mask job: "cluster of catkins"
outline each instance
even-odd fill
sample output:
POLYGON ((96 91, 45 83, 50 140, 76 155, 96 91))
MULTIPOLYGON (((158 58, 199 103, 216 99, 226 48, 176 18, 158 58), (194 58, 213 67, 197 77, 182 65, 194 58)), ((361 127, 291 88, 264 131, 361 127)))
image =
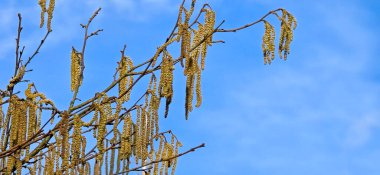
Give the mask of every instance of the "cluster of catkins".
MULTIPOLYGON (((284 9, 281 9, 282 13, 281 17, 276 14, 277 16, 281 22, 281 26, 279 43, 278 50, 278 55, 285 60, 287 59, 287 56, 290 52, 290 43, 292 42, 293 38, 293 30, 296 28, 297 24, 296 20, 293 15, 288 12, 284 9)), ((262 48, 264 57, 264 64, 271 64, 272 61, 275 57, 275 30, 273 26, 268 22, 264 20, 265 30, 265 32, 263 36, 262 48)))

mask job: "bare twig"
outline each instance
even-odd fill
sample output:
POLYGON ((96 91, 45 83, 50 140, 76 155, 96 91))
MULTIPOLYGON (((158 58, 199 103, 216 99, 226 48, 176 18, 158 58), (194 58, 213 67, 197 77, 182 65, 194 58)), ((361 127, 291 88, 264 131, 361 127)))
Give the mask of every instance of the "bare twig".
POLYGON ((152 164, 159 163, 157 162, 169 161, 178 157, 180 157, 187 154, 191 152, 193 152, 200 148, 205 147, 205 143, 203 143, 199 145, 190 149, 189 150, 184 152, 168 158, 164 159, 162 158, 158 160, 154 161, 152 161, 144 165, 133 168, 127 171, 122 172, 118 173, 120 174, 133 171, 140 169, 146 166, 148 166, 152 164))

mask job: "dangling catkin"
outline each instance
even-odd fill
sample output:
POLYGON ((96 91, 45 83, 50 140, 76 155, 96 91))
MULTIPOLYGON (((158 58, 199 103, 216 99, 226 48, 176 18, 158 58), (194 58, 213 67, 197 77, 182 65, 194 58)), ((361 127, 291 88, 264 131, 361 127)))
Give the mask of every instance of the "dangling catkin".
POLYGON ((46 0, 39 0, 38 3, 39 4, 41 9, 40 16, 41 20, 40 18, 40 28, 42 28, 44 24, 45 12, 47 11, 46 8, 46 0))
POLYGON ((60 155, 62 160, 61 169, 63 170, 67 170, 69 165, 69 157, 68 153, 69 147, 69 130, 68 132, 69 126, 69 115, 66 111, 61 115, 62 119, 62 123, 59 131, 62 139, 61 148, 61 155, 60 155))
MULTIPOLYGON (((164 139, 162 137, 164 136, 160 136, 159 139, 160 139, 159 146, 159 147, 155 155, 155 161, 156 161, 160 160, 162 155, 163 149, 164 139)), ((155 163, 154 166, 153 174, 156 175, 158 175, 159 162, 157 163, 155 163)))
POLYGON ((271 62, 274 58, 274 51, 275 47, 274 45, 275 33, 274 28, 269 22, 265 21, 264 20, 265 28, 265 32, 263 36, 262 48, 264 57, 264 64, 268 64, 267 63, 271 64, 271 62))
POLYGON ((48 18, 47 23, 47 27, 48 31, 49 31, 53 30, 51 28, 51 22, 53 17, 53 13, 55 5, 55 0, 50 0, 49 5, 47 10, 48 18))
POLYGON ((98 106, 99 110, 100 117, 99 120, 98 133, 96 139, 97 137, 97 147, 99 151, 97 158, 98 163, 99 163, 98 167, 99 169, 102 165, 103 156, 104 152, 104 141, 105 135, 107 132, 107 130, 106 125, 108 116, 112 116, 112 111, 110 103, 108 102, 108 98, 106 94, 104 94, 103 99, 101 103, 106 103, 98 106))
MULTIPOLYGON (((174 175, 175 173, 176 168, 178 159, 178 157, 176 158, 174 158, 172 165, 171 175, 174 175)), ((179 147, 183 146, 182 145, 177 139, 177 142, 175 144, 175 148, 174 155, 178 155, 179 153, 179 147)))
POLYGON ((287 56, 290 52, 290 43, 292 42, 293 38, 293 31, 296 28, 297 24, 296 20, 293 15, 288 12, 284 9, 282 9, 281 25, 280 36, 278 52, 279 56, 285 60, 287 59, 287 56))
MULTIPOLYGON (((0 131, 2 129, 3 125, 3 120, 4 118, 3 114, 2 105, 0 105, 0 131)), ((1 95, 0 96, 0 104, 4 103, 3 102, 3 99, 1 95)), ((0 149, 1 151, 1 147, 0 145, 0 149)), ((1 141, 0 144, 1 146, 1 141)))
MULTIPOLYGON (((133 64, 132 60, 128 57, 123 56, 120 61, 119 64, 119 78, 122 78, 120 77, 125 76, 126 73, 133 68, 133 64)), ((119 82, 119 96, 120 96, 126 92, 127 88, 133 84, 133 76, 127 76, 129 77, 125 77, 119 82)), ((120 99, 124 100, 121 102, 125 102, 129 100, 130 99, 131 89, 120 99)))
POLYGON ((206 38, 207 36, 206 42, 210 47, 212 44, 212 39, 214 30, 215 20, 215 12, 210 9, 208 9, 206 10, 205 21, 205 33, 204 31, 206 38))
POLYGON ((81 69, 80 65, 81 57, 82 54, 75 50, 75 48, 72 48, 71 57, 71 91, 77 91, 78 88, 81 84, 81 79, 80 77, 81 69))
POLYGON ((72 156, 72 160, 75 166, 76 164, 77 166, 79 160, 81 151, 82 133, 81 129, 82 127, 82 121, 80 116, 78 115, 74 115, 74 129, 72 137, 72 147, 71 152, 72 156))
POLYGON ((177 25, 178 29, 178 33, 176 39, 177 42, 179 42, 181 38, 183 30, 182 24, 182 20, 183 16, 182 18, 183 11, 183 7, 181 6, 179 10, 178 17, 177 25))
MULTIPOLYGON (((161 97, 165 97, 166 98, 165 117, 166 118, 168 114, 169 108, 173 94, 173 74, 174 68, 173 59, 169 52, 168 53, 165 49, 163 55, 162 59, 161 72, 159 86, 159 93, 161 97)), ((156 134, 158 130, 158 125, 159 124, 155 125, 156 129, 156 134)), ((158 111, 158 109, 159 103, 156 107, 158 111)), ((160 102, 157 98, 158 103, 160 102)), ((159 117, 155 116, 155 118, 159 117)), ((158 122, 158 119, 153 119, 157 120, 158 122)))
POLYGON ((193 75, 189 75, 187 76, 186 85, 186 90, 185 107, 185 116, 187 121, 189 113, 190 112, 192 111, 192 106, 194 90, 194 80, 195 76, 193 75))

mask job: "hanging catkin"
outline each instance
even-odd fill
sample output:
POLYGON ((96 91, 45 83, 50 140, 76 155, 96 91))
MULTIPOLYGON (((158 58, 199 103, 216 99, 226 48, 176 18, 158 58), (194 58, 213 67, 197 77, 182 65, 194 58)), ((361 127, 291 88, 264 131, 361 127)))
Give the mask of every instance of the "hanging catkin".
POLYGON ((122 102, 125 102, 129 100, 130 99, 131 89, 127 92, 126 92, 130 85, 131 87, 133 83, 133 76, 129 76, 125 77, 125 75, 130 70, 133 68, 133 63, 130 57, 123 56, 120 61, 119 64, 119 78, 120 78, 124 77, 119 83, 119 96, 122 100, 122 102), (126 94, 122 97, 120 97, 124 94, 126 94))
POLYGON ((274 28, 269 22, 265 21, 264 20, 265 28, 265 32, 263 36, 262 43, 262 48, 264 59, 264 64, 268 64, 267 63, 271 64, 271 62, 274 58, 274 53, 275 47, 274 43, 275 37, 275 32, 274 28))
POLYGON ((207 44, 211 46, 212 42, 212 38, 214 30, 215 20, 215 12, 210 9, 206 9, 205 22, 205 36, 207 37, 206 42, 207 44))
POLYGON ((282 17, 280 18, 281 22, 280 38, 279 43, 278 52, 279 56, 285 60, 287 59, 287 56, 290 52, 290 43, 292 42, 293 38, 293 30, 295 30, 297 26, 297 24, 296 20, 293 15, 288 12, 284 9, 282 9, 282 17))
POLYGON ((81 72, 81 68, 80 65, 82 54, 75 50, 75 48, 72 48, 71 57, 71 91, 77 91, 78 87, 81 85, 82 81, 80 76, 81 72))
POLYGON ((62 139, 61 146, 61 151, 60 156, 62 161, 61 168, 62 171, 66 171, 68 169, 69 165, 69 130, 68 132, 69 126, 69 114, 66 112, 65 112, 60 116, 62 117, 62 121, 60 129, 60 135, 62 139))
POLYGON ((40 16, 40 28, 42 28, 44 24, 44 21, 46 10, 47 12, 46 7, 46 0, 39 0, 38 3, 39 4, 41 9, 40 16))
POLYGON ((49 31, 53 30, 51 28, 51 24, 53 16, 53 12, 55 7, 55 0, 50 0, 49 5, 47 10, 48 18, 47 23, 47 27, 48 31, 49 31))
POLYGON ((80 156, 81 150, 82 136, 82 132, 81 130, 83 122, 82 121, 79 115, 74 115, 74 129, 72 137, 72 145, 71 150, 72 160, 75 166, 76 164, 77 166, 80 156))
MULTIPOLYGON (((4 116, 2 108, 4 107, 2 107, 3 99, 3 98, 0 94, 0 132, 3 126, 3 122, 4 116)), ((0 145, 0 149, 1 151, 1 147, 0 145)), ((1 146, 1 141, 0 144, 1 146)))

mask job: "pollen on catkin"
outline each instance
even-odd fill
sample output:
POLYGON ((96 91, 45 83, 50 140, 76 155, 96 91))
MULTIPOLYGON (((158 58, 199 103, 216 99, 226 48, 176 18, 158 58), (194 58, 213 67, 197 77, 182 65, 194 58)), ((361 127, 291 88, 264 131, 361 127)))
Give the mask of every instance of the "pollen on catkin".
POLYGON ((212 38, 214 30, 215 20, 215 12, 210 9, 206 9, 205 22, 205 34, 207 37, 206 42, 210 47, 212 44, 212 38))
POLYGON ((185 10, 187 9, 184 9, 185 15, 185 20, 181 26, 182 27, 181 38, 182 38, 181 45, 181 54, 180 58, 184 58, 186 59, 186 63, 187 62, 189 58, 190 60, 188 50, 190 49, 191 39, 191 29, 190 31, 189 26, 190 14, 185 10))
POLYGON ((53 17, 53 13, 55 5, 55 0, 50 0, 49 5, 47 10, 48 18, 47 23, 47 27, 48 31, 49 31, 53 30, 51 28, 51 22, 53 17))
MULTIPOLYGON (((102 162, 104 151, 104 139, 107 132, 107 130, 106 125, 108 116, 112 116, 112 110, 111 106, 109 102, 107 102, 109 99, 105 93, 103 96, 103 99, 101 103, 105 103, 100 105, 98 103, 99 113, 100 115, 99 120, 98 131, 96 139, 97 139, 97 147, 99 151, 97 158, 98 161, 102 162)), ((98 165, 101 166, 101 164, 98 165)))
POLYGON ((205 42, 204 41, 201 45, 202 50, 201 51, 201 69, 204 70, 205 64, 205 59, 207 54, 207 50, 208 44, 205 42))
POLYGON ((41 9, 40 16, 41 20, 40 18, 40 28, 42 28, 44 24, 44 21, 46 10, 47 12, 46 7, 46 0, 39 0, 38 3, 39 4, 41 9))
POLYGON ((83 122, 82 121, 80 116, 78 115, 74 115, 74 129, 72 137, 72 146, 71 148, 72 160, 74 164, 74 165, 78 164, 77 160, 78 161, 80 157, 81 149, 82 135, 81 130, 83 122))
POLYGON ((165 97, 167 98, 172 96, 173 94, 173 72, 174 68, 173 59, 169 52, 166 51, 166 49, 163 53, 161 69, 161 72, 159 86, 159 90, 160 96, 165 97))
POLYGON ((18 71, 15 77, 13 77, 10 81, 8 86, 7 87, 8 90, 14 87, 17 82, 21 81, 25 73, 26 69, 26 67, 25 66, 21 66, 18 70, 18 71))
POLYGON ((293 30, 295 30, 297 26, 297 24, 296 20, 293 15, 288 12, 284 9, 282 9, 281 25, 280 36, 278 51, 279 56, 285 60, 287 59, 287 56, 290 52, 290 45, 293 39, 293 30))
POLYGON ((198 66, 197 70, 198 68, 196 75, 197 76, 196 81, 196 101, 197 101, 195 106, 198 107, 200 107, 202 103, 202 99, 201 86, 201 70, 198 66))
POLYGON ((81 61, 81 55, 83 55, 74 49, 76 48, 72 48, 71 57, 71 91, 77 91, 78 87, 81 85, 81 81, 82 81, 80 77, 81 69, 80 63, 81 61))
MULTIPOLYGON (((162 157, 163 147, 164 143, 164 139, 162 137, 164 136, 159 136, 160 141, 159 142, 159 147, 155 155, 155 161, 159 161, 162 157)), ((154 175, 158 175, 159 166, 159 162, 158 162, 154 164, 153 173, 154 175)))
POLYGON ((133 68, 133 63, 130 57, 123 56, 120 61, 119 64, 119 78, 120 78, 124 77, 119 83, 119 96, 120 96, 125 93, 126 94, 122 97, 121 98, 123 101, 124 102, 128 101, 130 99, 131 89, 126 93, 128 87, 133 85, 133 76, 129 76, 125 77, 125 75, 130 70, 133 68))
POLYGON ((121 144, 120 142, 121 147, 119 151, 121 151, 121 159, 128 159, 132 152, 131 151, 131 146, 129 141, 131 133, 131 129, 133 124, 132 125, 132 120, 130 114, 127 114, 126 118, 124 119, 124 123, 121 138, 121 144))
POLYGON ((192 104, 193 102, 194 86, 194 82, 195 76, 193 75, 189 75, 188 77, 187 75, 186 85, 186 89, 185 106, 185 117, 187 121, 189 113, 190 112, 191 112, 193 108, 192 104))
POLYGON ((10 111, 12 120, 11 121, 10 138, 10 145, 13 146, 14 146, 16 142, 17 145, 17 136, 18 130, 16 126, 18 126, 19 122, 19 114, 20 110, 16 107, 20 105, 19 99, 18 97, 14 95, 11 99, 10 102, 10 111))
POLYGON ((179 10, 178 17, 177 26, 178 30, 177 34, 176 41, 179 42, 181 38, 183 30, 182 23, 183 7, 181 6, 179 10))
POLYGON ((69 149, 69 116, 68 112, 65 111, 61 116, 62 118, 62 123, 59 130, 62 139, 61 144, 61 155, 60 155, 62 160, 61 169, 65 170, 68 168, 69 164, 69 157, 68 153, 69 149))
MULTIPOLYGON (((4 117, 3 114, 2 105, 0 105, 0 130, 3 126, 3 121, 4 117)), ((0 104, 2 104, 3 100, 3 98, 0 94, 0 104)), ((1 145, 1 141, 0 144, 1 145)), ((1 146, 0 147, 1 150, 1 146)))
POLYGON ((274 53, 275 47, 274 43, 275 37, 275 32, 274 28, 269 22, 265 21, 264 20, 265 28, 265 32, 263 36, 262 43, 262 48, 264 59, 264 64, 271 64, 271 62, 274 58, 274 53))

